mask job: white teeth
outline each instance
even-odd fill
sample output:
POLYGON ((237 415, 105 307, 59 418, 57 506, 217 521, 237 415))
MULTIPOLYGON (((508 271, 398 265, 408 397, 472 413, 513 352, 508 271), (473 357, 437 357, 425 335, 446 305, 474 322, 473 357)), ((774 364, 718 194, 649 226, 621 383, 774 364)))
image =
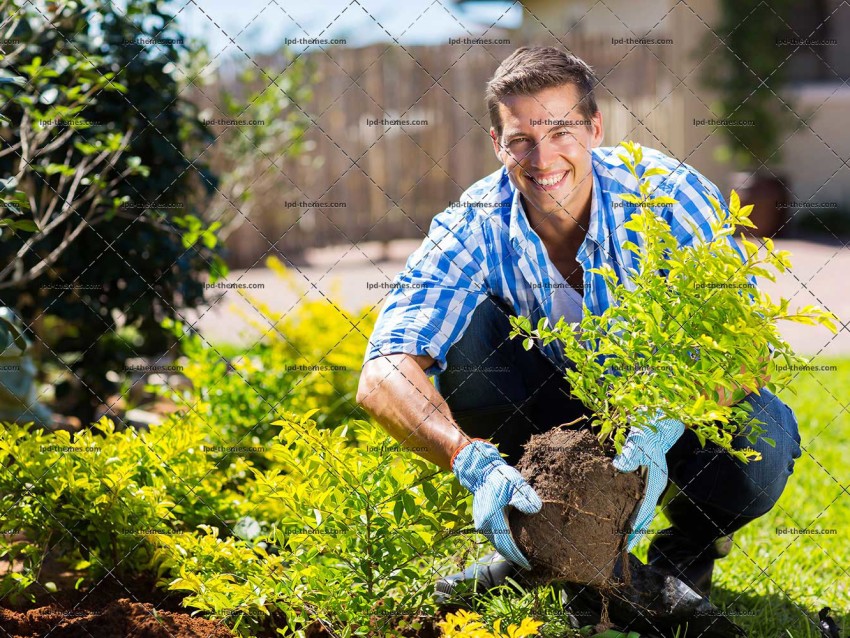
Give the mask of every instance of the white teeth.
POLYGON ((545 186, 550 186, 555 184, 562 180, 565 175, 565 172, 560 175, 555 177, 544 179, 534 179, 539 184, 545 186))

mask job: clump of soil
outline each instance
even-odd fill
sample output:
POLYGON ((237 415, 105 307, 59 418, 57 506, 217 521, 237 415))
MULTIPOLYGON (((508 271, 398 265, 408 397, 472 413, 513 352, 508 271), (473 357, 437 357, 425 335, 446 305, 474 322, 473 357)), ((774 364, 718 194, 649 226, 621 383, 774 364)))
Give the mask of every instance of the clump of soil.
POLYGON ((643 473, 622 473, 612 465, 613 449, 605 451, 589 429, 566 429, 562 426, 532 437, 516 467, 541 498, 544 507, 535 515, 526 515, 512 507, 509 518, 510 528, 519 548, 532 564, 532 571, 523 574, 531 584, 546 584, 555 580, 584 585, 591 585, 604 590, 613 586, 613 571, 618 558, 625 557, 627 540, 633 518, 644 494, 645 480, 643 473))
POLYGON ((233 634, 221 623, 180 613, 156 611, 150 603, 131 602, 127 597, 111 602, 99 611, 83 609, 67 609, 55 604, 26 611, 16 611, 0 608, 0 628, 2 635, 12 638, 37 638, 48 635, 54 638, 131 637, 136 638, 232 638, 233 634))

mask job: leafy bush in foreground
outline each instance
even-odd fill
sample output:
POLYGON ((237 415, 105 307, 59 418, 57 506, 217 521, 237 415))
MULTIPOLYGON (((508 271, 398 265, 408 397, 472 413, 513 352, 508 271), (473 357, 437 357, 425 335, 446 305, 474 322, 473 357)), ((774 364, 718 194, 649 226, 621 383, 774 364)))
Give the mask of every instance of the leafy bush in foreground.
POLYGON ((290 632, 302 632, 315 619, 329 623, 338 636, 366 635, 389 636, 398 618, 434 611, 430 595, 433 579, 452 564, 452 557, 469 544, 464 527, 469 518, 470 498, 452 477, 410 452, 400 450, 377 426, 357 420, 334 429, 319 428, 310 413, 277 422, 281 429, 271 451, 274 467, 264 471, 254 470, 256 484, 249 494, 251 515, 257 522, 256 537, 235 544, 221 539, 166 537, 158 539, 171 578, 168 588, 191 593, 185 602, 217 617, 242 617, 246 632, 255 627, 258 607, 265 605, 277 617, 282 615, 290 632), (286 563, 257 561, 215 563, 208 557, 219 552, 232 552, 236 546, 241 553, 277 551, 286 563), (203 547, 204 542, 220 546, 220 550, 203 547))
POLYGON ((205 450, 205 426, 196 420, 173 418, 142 433, 131 429, 118 432, 108 417, 73 438, 67 431, 29 431, 23 425, 7 424, 0 431, 0 511, 0 559, 23 561, 23 571, 0 576, 0 596, 16 594, 35 582, 48 551, 85 577, 96 579, 113 570, 120 575, 140 572, 151 558, 151 533, 194 530, 198 525, 209 524, 228 529, 240 518, 239 495, 225 488, 231 477, 246 471, 245 461, 235 456, 226 466, 205 450), (12 534, 23 534, 27 540, 13 540, 12 534))
MULTIPOLYGON (((347 419, 365 416, 354 400, 363 355, 374 321, 373 313, 352 314, 330 300, 302 299, 288 312, 276 312, 250 294, 238 290, 253 306, 245 318, 264 336, 257 343, 229 361, 225 360, 216 346, 210 344, 181 324, 168 323, 180 338, 184 355, 183 372, 192 383, 192 389, 179 392, 166 391, 169 397, 212 425, 209 433, 218 444, 226 446, 261 447, 274 439, 277 430, 270 423, 287 413, 321 409, 315 418, 320 425, 340 423, 347 419)), ((266 263, 280 278, 280 285, 303 295, 294 277, 277 258, 271 257, 266 263)), ((266 463, 264 453, 258 452, 247 457, 262 466, 266 463)))

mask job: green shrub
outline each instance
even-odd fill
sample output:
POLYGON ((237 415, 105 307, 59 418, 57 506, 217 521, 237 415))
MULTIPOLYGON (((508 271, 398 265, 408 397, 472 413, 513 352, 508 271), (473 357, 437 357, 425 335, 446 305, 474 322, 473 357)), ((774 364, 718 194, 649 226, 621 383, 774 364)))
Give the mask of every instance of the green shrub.
POLYGON ((257 526, 255 538, 237 542, 205 538, 199 534, 189 542, 176 538, 161 538, 163 564, 169 565, 170 589, 191 593, 185 602, 217 617, 241 617, 246 632, 255 628, 258 601, 286 620, 288 631, 302 631, 317 618, 330 624, 338 636, 367 635, 382 636, 393 635, 392 627, 400 616, 434 612, 430 596, 433 580, 452 564, 452 558, 468 545, 469 496, 452 477, 412 453, 401 449, 375 425, 360 420, 332 429, 319 427, 309 413, 300 417, 293 415, 275 424, 282 427, 270 452, 275 466, 264 471, 254 470, 256 483, 247 495, 257 526), (222 554, 244 553, 276 548, 285 561, 285 567, 275 558, 271 563, 217 560, 218 545, 222 554))
MULTIPOLYGON (((404 450, 378 426, 353 417, 357 378, 373 316, 348 313, 327 300, 306 302, 284 317, 255 302, 267 327, 276 326, 264 342, 227 361, 195 334, 186 336, 184 369, 193 388, 169 393, 185 407, 148 431, 116 430, 107 418, 81 434, 33 432, 11 425, 0 434, 0 506, 8 510, 3 529, 24 529, 27 542, 2 544, 2 558, 25 560, 24 574, 9 574, 0 581, 6 592, 19 592, 34 581, 46 547, 54 546, 83 577, 96 577, 114 568, 118 574, 156 573, 161 587, 187 594, 183 603, 222 620, 247 637, 269 626, 302 635, 318 619, 334 627, 338 636, 388 636, 418 622, 415 615, 435 612, 430 596, 433 579, 464 561, 477 545, 470 540, 470 495, 453 479, 411 451, 404 450), (73 454, 48 446, 76 446, 73 454), (329 366, 305 372, 297 366, 329 366)), ((271 263, 285 279, 289 274, 276 262, 271 263)), ((176 334, 185 328, 173 323, 169 326, 176 334)))
POLYGON ((150 559, 149 568, 154 569, 159 577, 167 574, 178 575, 161 581, 162 585, 174 591, 189 592, 183 601, 184 605, 207 611, 214 618, 225 619, 235 631, 251 629, 270 622, 272 602, 281 597, 291 598, 291 582, 287 577, 286 564, 279 555, 266 552, 262 545, 247 543, 241 539, 221 537, 217 527, 201 526, 202 532, 157 536, 153 539, 157 546, 150 559))
POLYGON ((23 425, 9 424, 0 430, 0 507, 4 513, 0 523, 0 553, 2 560, 23 560, 22 574, 7 573, 0 580, 2 594, 18 593, 34 582, 48 550, 85 577, 97 579, 113 569, 118 575, 135 573, 143 569, 151 557, 150 533, 194 530, 198 525, 206 524, 229 529, 241 518, 240 495, 226 488, 233 476, 246 475, 247 463, 239 457, 231 457, 226 465, 216 465, 217 457, 204 450, 207 426, 195 419, 173 417, 143 433, 130 429, 116 433, 113 422, 106 418, 72 438, 68 432, 29 431, 23 425), (26 541, 13 541, 10 533, 24 533, 26 541))
POLYGON ((71 371, 56 389, 56 394, 76 401, 73 413, 84 421, 92 420, 95 408, 119 387, 109 372, 122 371, 126 358, 164 353, 170 345, 159 321, 164 317, 176 317, 204 302, 204 273, 214 276, 226 271, 214 233, 191 245, 178 219, 195 220, 206 211, 206 196, 214 194, 215 178, 209 171, 205 152, 214 139, 194 106, 186 100, 186 82, 181 78, 186 44, 149 46, 139 41, 148 38, 185 39, 174 21, 181 8, 176 3, 130 0, 118 6, 107 0, 80 2, 12 3, 16 10, 4 13, 4 35, 22 44, 4 51, 3 66, 26 80, 22 85, 0 85, 0 101, 9 124, 0 123, 4 152, 0 158, 0 175, 16 176, 38 228, 38 233, 4 233, 0 241, 0 283, 4 288, 4 302, 15 309, 55 356, 60 356, 71 371), (124 328, 130 328, 139 338, 128 340, 124 328))
MULTIPOLYGON (((373 312, 350 313, 329 299, 314 300, 303 299, 289 312, 276 312, 254 297, 239 290, 254 307, 245 318, 265 337, 229 361, 224 360, 218 347, 210 344, 181 324, 172 322, 168 324, 180 338, 184 356, 183 372, 192 383, 192 389, 179 392, 165 391, 168 396, 210 424, 210 436, 221 446, 262 447, 274 439, 277 430, 270 424, 285 413, 321 409, 315 420, 322 426, 365 416, 354 400, 363 356, 375 318, 373 312)), ((267 265, 279 275, 281 287, 289 287, 302 296, 293 276, 275 257, 267 259, 267 265)), ((266 464, 265 453, 259 452, 246 457, 262 465, 266 464)))

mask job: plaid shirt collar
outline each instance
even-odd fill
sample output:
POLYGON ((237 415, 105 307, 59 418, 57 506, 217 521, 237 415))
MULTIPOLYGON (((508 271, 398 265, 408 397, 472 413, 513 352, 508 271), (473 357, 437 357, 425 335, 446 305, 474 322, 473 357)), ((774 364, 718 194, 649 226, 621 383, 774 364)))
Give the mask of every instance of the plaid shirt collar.
MULTIPOLYGON (((534 295, 540 304, 547 312, 551 310, 552 292, 545 289, 545 283, 542 278, 546 276, 543 265, 551 264, 543 242, 530 225, 520 192, 505 172, 505 178, 512 194, 509 227, 509 240, 518 256, 518 265, 526 280, 531 284, 534 295)), ((585 238, 580 247, 577 258, 585 270, 585 279, 589 277, 590 259, 589 252, 595 248, 601 248, 605 241, 605 216, 602 209, 601 187, 597 172, 597 158, 594 152, 592 156, 591 169, 592 180, 590 221, 585 238)), ((584 292, 589 292, 586 284, 584 292)))

